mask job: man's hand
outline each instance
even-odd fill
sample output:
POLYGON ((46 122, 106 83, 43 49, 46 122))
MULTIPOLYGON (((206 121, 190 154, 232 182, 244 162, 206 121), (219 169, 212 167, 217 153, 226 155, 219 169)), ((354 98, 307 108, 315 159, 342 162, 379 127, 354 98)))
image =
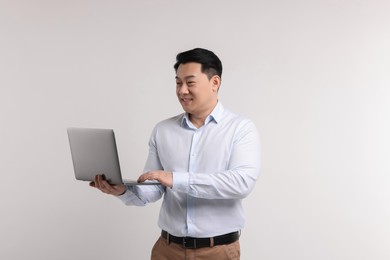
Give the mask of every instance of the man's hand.
POLYGON ((147 180, 156 180, 160 182, 163 185, 167 187, 172 188, 173 184, 173 176, 172 172, 163 171, 159 170, 155 170, 153 171, 147 172, 143 174, 138 178, 138 182, 143 182, 147 180))
POLYGON ((124 184, 114 185, 109 184, 106 180, 105 180, 103 175, 96 175, 95 178, 94 182, 90 182, 90 186, 98 189, 104 193, 112 195, 117 196, 124 194, 127 188, 126 187, 124 184))

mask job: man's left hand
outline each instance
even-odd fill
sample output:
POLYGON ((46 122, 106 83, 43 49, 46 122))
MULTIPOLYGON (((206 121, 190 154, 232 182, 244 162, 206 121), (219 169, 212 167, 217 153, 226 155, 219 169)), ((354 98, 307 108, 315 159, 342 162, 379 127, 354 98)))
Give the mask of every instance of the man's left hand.
POLYGON ((143 174, 138 178, 138 182, 143 182, 147 180, 156 180, 160 182, 163 185, 167 187, 172 188, 173 184, 173 176, 172 172, 163 171, 159 170, 152 170, 154 171, 150 171, 143 174))

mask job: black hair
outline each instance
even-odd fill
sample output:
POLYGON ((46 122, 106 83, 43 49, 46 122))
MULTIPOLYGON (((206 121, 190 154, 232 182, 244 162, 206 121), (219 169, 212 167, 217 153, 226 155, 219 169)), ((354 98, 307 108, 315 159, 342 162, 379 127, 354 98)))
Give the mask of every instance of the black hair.
POLYGON ((222 72, 222 63, 218 57, 211 51, 205 49, 199 48, 194 49, 179 53, 176 57, 176 62, 174 68, 176 72, 180 64, 185 64, 190 62, 201 63, 201 72, 207 74, 210 80, 212 76, 217 75, 221 78, 222 72))

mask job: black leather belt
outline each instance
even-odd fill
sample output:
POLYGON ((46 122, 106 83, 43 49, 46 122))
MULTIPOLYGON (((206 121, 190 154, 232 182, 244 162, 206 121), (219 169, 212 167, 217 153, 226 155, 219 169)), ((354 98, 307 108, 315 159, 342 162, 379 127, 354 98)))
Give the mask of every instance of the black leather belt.
POLYGON ((211 247, 219 245, 223 245, 232 243, 238 240, 240 235, 239 231, 235 232, 226 234, 214 237, 208 238, 204 238, 182 237, 178 237, 174 236, 163 230, 162 229, 161 236, 166 239, 167 239, 168 243, 172 242, 178 244, 179 244, 184 248, 189 249, 193 249, 205 247, 211 247))

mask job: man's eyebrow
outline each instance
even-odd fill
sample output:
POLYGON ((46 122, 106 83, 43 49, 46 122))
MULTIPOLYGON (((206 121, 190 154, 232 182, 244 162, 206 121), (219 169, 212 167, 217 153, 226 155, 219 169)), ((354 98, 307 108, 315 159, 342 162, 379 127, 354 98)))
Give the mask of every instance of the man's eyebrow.
MULTIPOLYGON (((191 78, 195 78, 197 76, 193 75, 189 75, 183 78, 186 80, 187 80, 191 78)), ((175 79, 180 80, 182 80, 177 76, 176 75, 175 79)))

